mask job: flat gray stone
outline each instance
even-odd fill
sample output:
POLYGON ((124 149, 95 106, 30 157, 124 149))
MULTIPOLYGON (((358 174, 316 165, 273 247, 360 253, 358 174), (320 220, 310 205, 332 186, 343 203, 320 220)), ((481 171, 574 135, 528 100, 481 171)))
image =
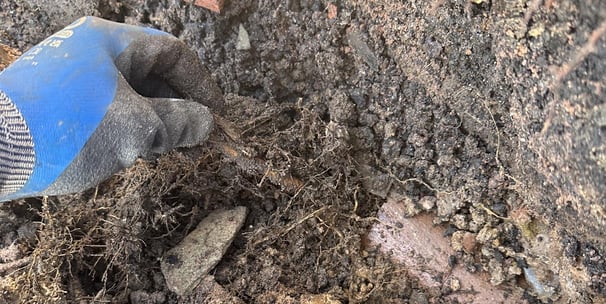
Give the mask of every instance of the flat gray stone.
POLYGON ((172 291, 181 296, 187 295, 197 286, 206 275, 220 260, 243 224, 248 210, 241 206, 231 210, 222 210, 213 212, 199 223, 196 229, 188 235, 176 246, 165 253, 161 263, 161 270, 165 278, 168 288, 172 291))

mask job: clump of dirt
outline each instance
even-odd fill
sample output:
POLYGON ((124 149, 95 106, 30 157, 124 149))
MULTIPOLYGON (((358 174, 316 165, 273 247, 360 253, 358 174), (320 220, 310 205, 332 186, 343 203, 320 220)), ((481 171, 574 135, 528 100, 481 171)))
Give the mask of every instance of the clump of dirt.
POLYGON ((159 257, 188 233, 211 209, 245 205, 251 210, 245 228, 214 273, 216 281, 230 293, 248 302, 297 302, 309 294, 328 294, 342 302, 441 301, 450 290, 423 290, 403 270, 367 244, 365 238, 384 199, 398 198, 412 216, 421 212, 433 212, 434 222, 450 226, 446 232, 457 252, 455 260, 471 272, 488 271, 491 284, 515 286, 526 290, 528 301, 597 301, 606 296, 605 219, 604 108, 605 4, 600 1, 535 1, 525 2, 473 1, 283 1, 229 1, 220 16, 182 1, 140 0, 90 1, 78 10, 41 1, 8 1, 0 4, 0 18, 11 26, 0 32, 3 42, 23 50, 71 21, 60 19, 85 9, 105 18, 156 27, 176 35, 197 51, 224 91, 229 115, 218 120, 218 130, 206 145, 141 162, 94 189, 77 195, 15 202, 3 206, 6 219, 3 242, 9 253, 4 262, 20 261, 27 266, 2 279, 5 300, 74 302, 82 299, 116 302, 141 299, 154 303, 177 301, 176 296, 168 292, 159 269, 159 257), (249 33, 251 50, 235 50, 240 25, 249 33))

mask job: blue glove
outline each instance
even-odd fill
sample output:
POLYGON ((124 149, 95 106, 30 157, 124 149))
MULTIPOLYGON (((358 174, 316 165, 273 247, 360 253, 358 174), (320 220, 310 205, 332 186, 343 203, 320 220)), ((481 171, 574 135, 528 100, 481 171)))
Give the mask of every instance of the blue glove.
POLYGON ((32 196, 66 194, 81 191, 94 186, 122 168, 132 165, 137 158, 165 152, 175 147, 193 146, 204 141, 212 129, 213 119, 206 105, 220 111, 223 104, 222 93, 194 53, 178 39, 166 33, 152 29, 120 24, 93 17, 84 17, 48 38, 28 51, 0 74, 0 201, 32 196))

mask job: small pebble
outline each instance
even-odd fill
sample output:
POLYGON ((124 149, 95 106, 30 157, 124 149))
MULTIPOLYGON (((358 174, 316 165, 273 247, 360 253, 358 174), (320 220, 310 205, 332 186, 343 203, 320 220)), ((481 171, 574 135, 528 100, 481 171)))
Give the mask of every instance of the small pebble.
POLYGON ((239 26, 237 42, 236 47, 237 50, 248 50, 252 47, 251 46, 248 33, 241 23, 239 26))
POLYGON ((419 201, 419 205, 426 211, 428 211, 434 208, 436 203, 436 197, 432 196, 423 196, 419 201))
POLYGON ((460 290, 461 288, 460 281, 456 278, 452 277, 450 281, 450 287, 451 291, 455 292, 460 290))

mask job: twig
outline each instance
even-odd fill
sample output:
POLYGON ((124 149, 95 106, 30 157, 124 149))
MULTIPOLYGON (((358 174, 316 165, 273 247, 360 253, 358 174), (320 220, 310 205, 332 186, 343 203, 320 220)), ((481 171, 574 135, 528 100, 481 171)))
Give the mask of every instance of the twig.
POLYGON ((286 235, 286 234, 299 225, 311 218, 316 216, 317 214, 322 212, 327 209, 327 206, 325 206, 311 213, 300 219, 296 222, 292 224, 280 234, 283 236, 286 235))
POLYGON ((441 192, 429 185, 429 184, 418 178, 410 178, 405 180, 401 180, 390 171, 388 171, 389 176, 396 180, 397 181, 402 185, 404 185, 409 182, 415 182, 420 184, 424 186, 430 190, 437 193, 439 192, 441 192))
POLYGON ((236 143, 231 143, 221 142, 214 145, 225 157, 234 161, 243 171, 261 176, 261 181, 257 186, 261 186, 264 180, 266 179, 279 186, 288 193, 296 193, 305 186, 304 182, 297 178, 289 175, 285 175, 278 171, 273 169, 269 166, 261 159, 249 156, 246 149, 238 146, 236 143))

